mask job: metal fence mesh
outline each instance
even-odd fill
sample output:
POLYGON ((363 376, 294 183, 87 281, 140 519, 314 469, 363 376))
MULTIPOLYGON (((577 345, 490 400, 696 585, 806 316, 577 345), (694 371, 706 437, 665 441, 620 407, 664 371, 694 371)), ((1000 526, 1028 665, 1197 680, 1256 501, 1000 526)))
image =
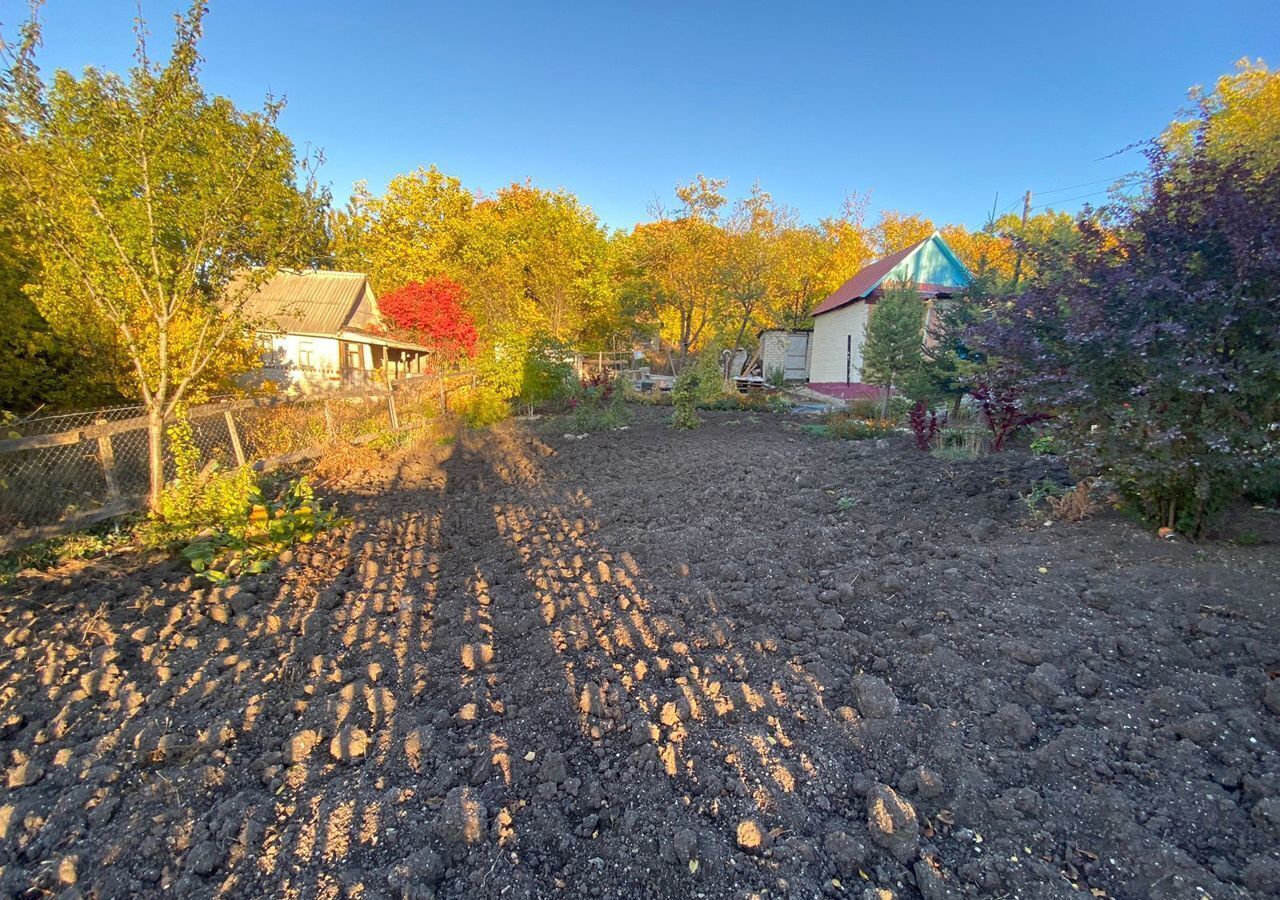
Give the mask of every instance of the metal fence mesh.
POLYGON ((105 478, 98 457, 97 441, 82 441, 58 446, 18 451, 0 456, 0 533, 15 531, 36 524, 45 524, 51 511, 56 511, 58 518, 65 518, 102 505, 106 494, 105 478))
MULTIPOLYGON (((126 406, 33 418, 11 424, 0 437, 0 550, 67 529, 97 512, 118 512, 122 506, 140 506, 149 486, 148 437, 142 407, 126 406)), ((400 432, 426 427, 450 406, 450 397, 474 383, 470 372, 399 383, 391 393, 383 389, 262 402, 229 401, 192 408, 188 416, 201 467, 214 463, 226 467, 237 466, 236 437, 246 463, 272 464, 317 453, 328 444, 366 441, 393 431, 393 421, 400 432)), ((167 436, 164 443, 164 469, 167 480, 176 474, 167 436)))
POLYGON ((4 430, 11 433, 0 436, 7 437, 21 437, 65 432, 87 427, 100 422, 117 422, 145 415, 145 408, 136 405, 101 408, 93 410, 54 414, 17 420, 6 425, 4 430))

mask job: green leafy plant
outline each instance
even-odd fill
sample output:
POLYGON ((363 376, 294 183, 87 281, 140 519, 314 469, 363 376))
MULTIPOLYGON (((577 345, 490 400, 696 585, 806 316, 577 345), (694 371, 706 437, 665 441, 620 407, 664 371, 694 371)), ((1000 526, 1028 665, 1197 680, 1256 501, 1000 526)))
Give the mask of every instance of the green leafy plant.
POLYGON ((195 445, 189 423, 182 419, 168 429, 170 450, 175 464, 176 476, 163 490, 157 507, 137 532, 144 545, 159 548, 181 547, 181 553, 191 564, 194 571, 211 582, 222 583, 239 576, 265 571, 279 552, 296 543, 311 541, 315 535, 339 522, 335 509, 325 509, 316 502, 311 483, 304 477, 288 482, 273 499, 266 496, 256 473, 249 466, 223 470, 214 462, 201 469, 199 448, 195 445))
POLYGON ((932 453, 936 457, 951 460, 973 460, 985 454, 990 441, 990 434, 986 429, 976 425, 956 425, 949 417, 947 426, 939 432, 935 439, 936 446, 932 453))
POLYGON ((613 430, 627 426, 631 420, 631 412, 627 407, 623 392, 615 390, 607 403, 600 397, 580 401, 575 404, 569 417, 569 429, 574 433, 596 432, 613 430))
POLYGON ((1051 434, 1046 432, 1038 435, 1031 441, 1029 446, 1033 455, 1054 455, 1058 453, 1058 448, 1051 434))
POLYGON ((250 508, 245 520, 225 528, 206 530, 182 549, 181 554, 201 577, 219 585, 242 575, 258 574, 268 570, 279 553, 299 543, 310 543, 316 535, 337 525, 342 521, 333 507, 327 509, 318 503, 309 481, 304 477, 294 480, 276 499, 268 500, 256 486, 250 497, 250 508))
POLYGON ((188 421, 180 420, 167 429, 170 451, 175 467, 175 478, 165 485, 148 522, 143 528, 141 534, 144 544, 155 546, 169 545, 203 529, 228 527, 245 519, 249 511, 252 495, 256 488, 256 473, 248 467, 224 469, 215 461, 200 469, 200 451, 194 442, 193 431, 188 421))
POLYGON ((502 396, 500 391, 485 383, 480 383, 474 388, 466 389, 463 393, 460 408, 467 425, 472 428, 482 428, 506 419, 510 414, 509 402, 502 396))
POLYGON ((90 559, 101 556, 129 542, 132 530, 118 521, 82 531, 27 545, 0 556, 0 585, 7 584, 22 571, 27 569, 46 570, 68 561, 90 559))
POLYGON ((687 368, 677 377, 672 390, 673 411, 670 426, 680 429, 693 429, 701 426, 701 421, 697 415, 696 408, 700 393, 704 386, 702 374, 697 366, 687 368))
POLYGON ((518 401, 532 413, 536 408, 559 405, 569 396, 574 379, 571 358, 571 348, 565 343, 548 339, 534 342, 524 360, 523 372, 518 401))
POLYGON ((1029 511, 1034 512, 1050 498, 1061 498, 1069 490, 1050 478, 1045 478, 1033 486, 1029 492, 1021 496, 1029 511))

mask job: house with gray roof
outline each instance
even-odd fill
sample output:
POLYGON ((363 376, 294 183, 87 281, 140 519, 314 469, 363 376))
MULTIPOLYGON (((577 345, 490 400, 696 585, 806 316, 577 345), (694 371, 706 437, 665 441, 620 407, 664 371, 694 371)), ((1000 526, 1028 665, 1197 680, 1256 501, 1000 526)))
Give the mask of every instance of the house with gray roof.
POLYGON ((363 273, 314 270, 281 270, 250 294, 243 307, 244 315, 254 326, 262 353, 262 378, 305 393, 387 383, 422 375, 432 350, 426 347, 390 337, 368 278, 363 273))

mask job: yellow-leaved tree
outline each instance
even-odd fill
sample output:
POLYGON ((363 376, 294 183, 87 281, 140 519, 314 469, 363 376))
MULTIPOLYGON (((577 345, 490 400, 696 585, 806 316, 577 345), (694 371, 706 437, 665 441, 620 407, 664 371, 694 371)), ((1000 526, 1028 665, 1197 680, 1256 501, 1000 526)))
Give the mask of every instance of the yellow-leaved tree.
POLYGON ((309 164, 275 125, 283 104, 269 98, 258 112, 242 112, 225 98, 207 95, 200 82, 198 45, 204 17, 204 3, 196 0, 185 15, 176 16, 176 35, 168 60, 157 64, 147 54, 144 23, 139 22, 135 67, 125 76, 89 68, 78 77, 60 70, 46 83, 34 60, 42 35, 34 16, 14 42, 2 44, 7 69, 0 80, 0 175, 21 204, 39 258, 40 274, 33 296, 40 311, 56 330, 73 334, 108 358, 122 392, 139 398, 149 418, 150 504, 158 503, 164 484, 162 456, 164 430, 181 406, 249 366, 250 325, 243 312, 248 297, 279 267, 309 262, 322 251, 327 194, 316 187, 309 164))
POLYGON ((1270 70, 1263 61, 1245 59, 1238 60, 1235 72, 1220 77, 1211 91, 1198 86, 1189 92, 1192 105, 1187 116, 1170 124, 1160 138, 1163 145, 1177 156, 1190 156, 1198 130, 1202 129, 1207 155, 1218 161, 1241 159, 1261 175, 1280 166, 1280 72, 1270 70))

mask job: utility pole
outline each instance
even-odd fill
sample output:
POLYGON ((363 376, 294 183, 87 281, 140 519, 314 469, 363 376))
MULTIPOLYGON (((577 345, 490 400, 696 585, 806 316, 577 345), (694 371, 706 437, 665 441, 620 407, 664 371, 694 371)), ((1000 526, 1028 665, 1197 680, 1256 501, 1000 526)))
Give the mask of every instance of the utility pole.
POLYGON ((1027 190, 1024 196, 1024 200, 1021 221, 1021 227, 1019 244, 1016 257, 1013 279, 1013 288, 1016 292, 1020 278, 1022 263, 1023 251, 1022 242, 1025 238, 1025 230, 1031 207, 1032 197, 1032 190, 1027 190))

